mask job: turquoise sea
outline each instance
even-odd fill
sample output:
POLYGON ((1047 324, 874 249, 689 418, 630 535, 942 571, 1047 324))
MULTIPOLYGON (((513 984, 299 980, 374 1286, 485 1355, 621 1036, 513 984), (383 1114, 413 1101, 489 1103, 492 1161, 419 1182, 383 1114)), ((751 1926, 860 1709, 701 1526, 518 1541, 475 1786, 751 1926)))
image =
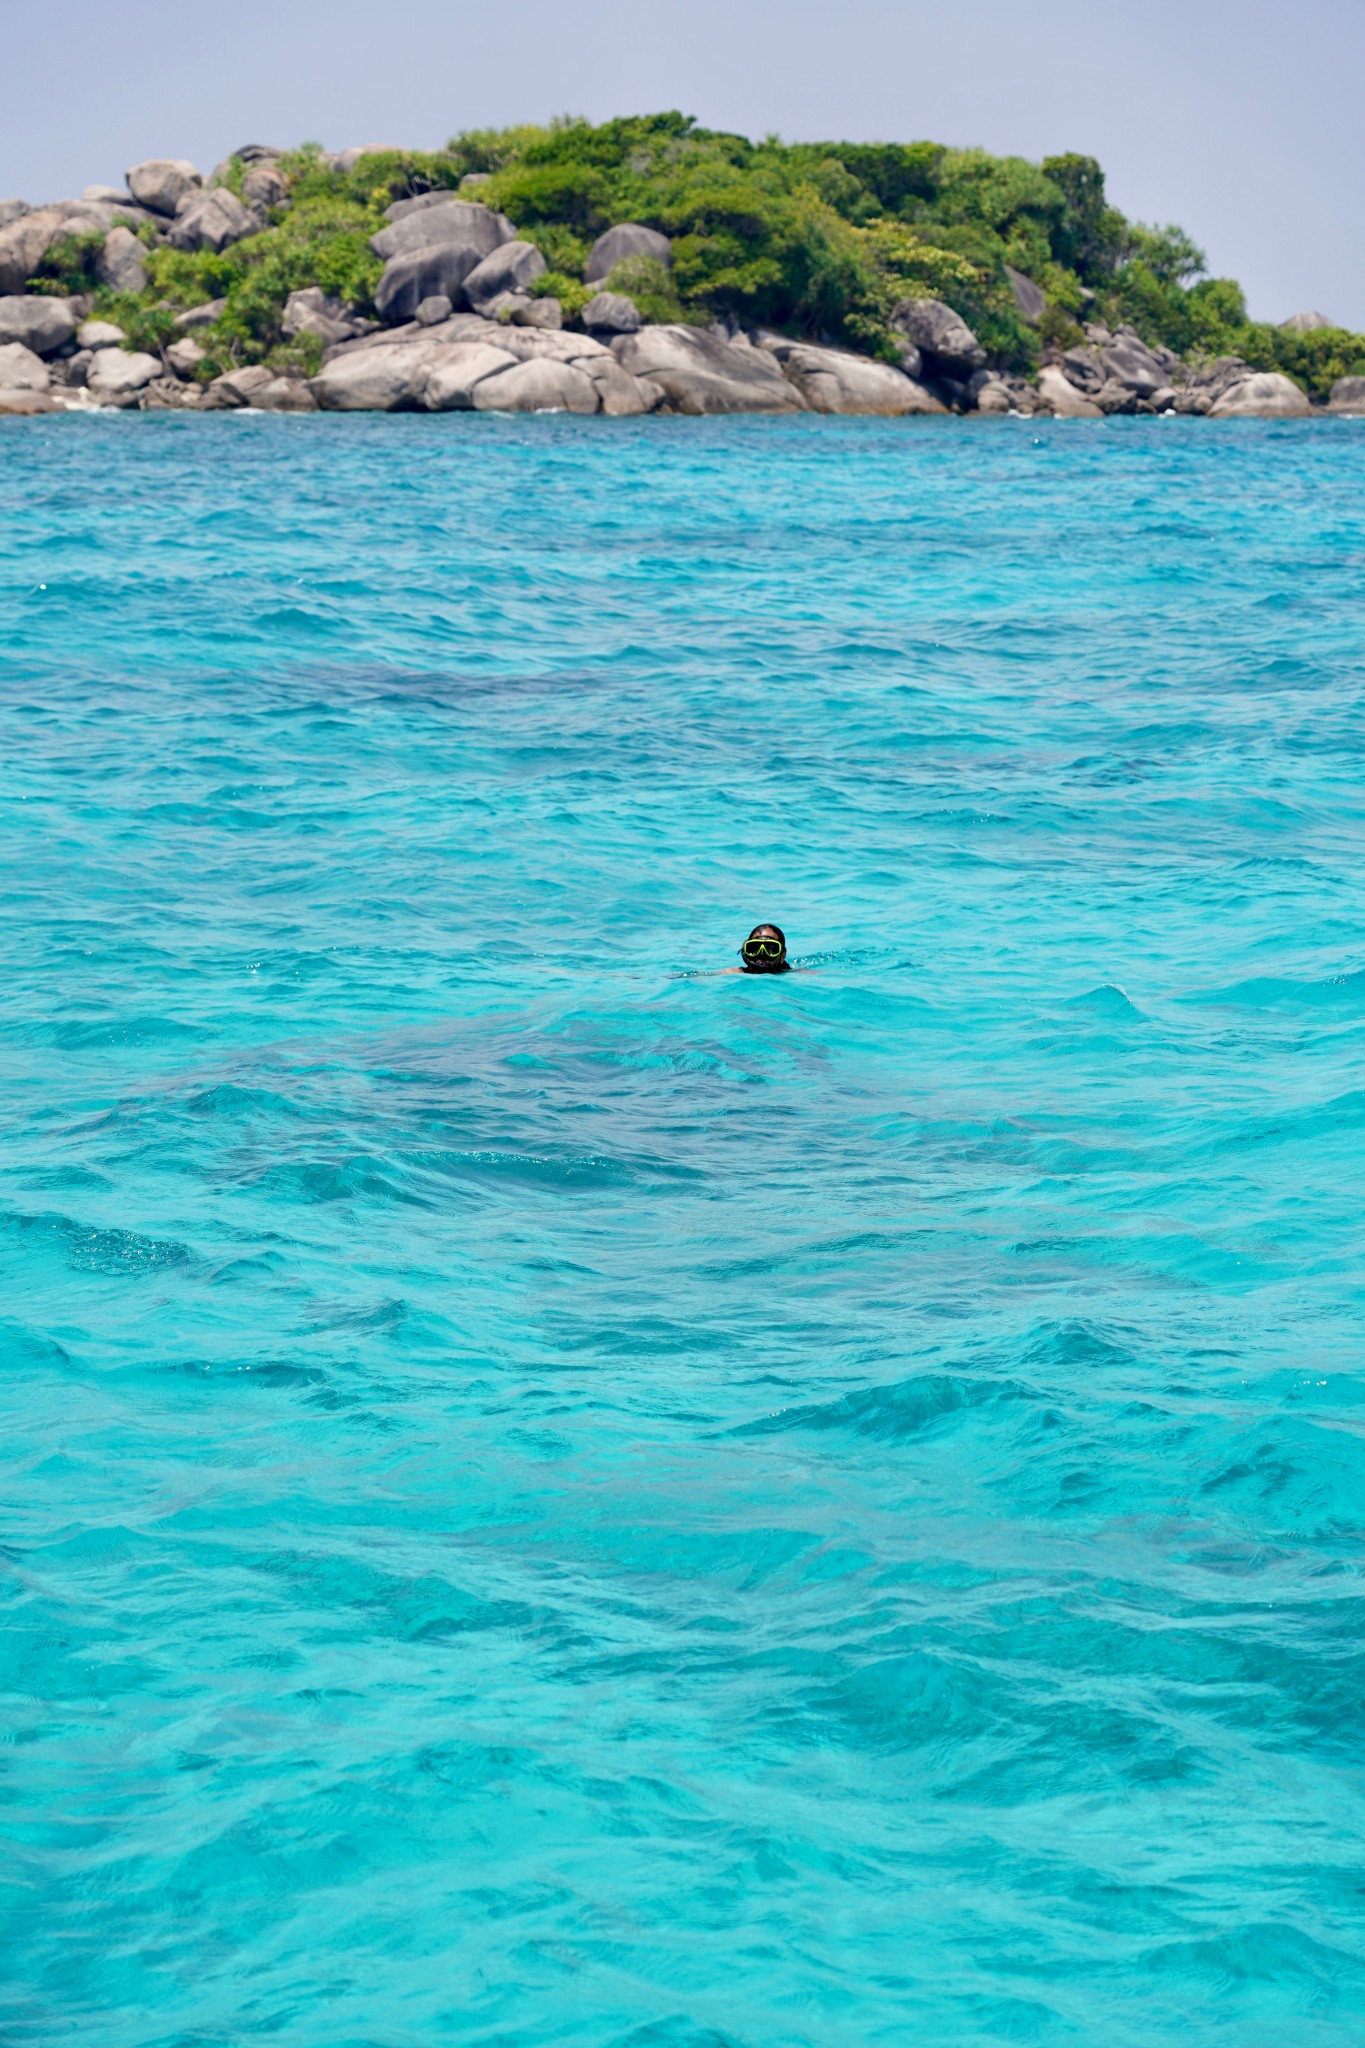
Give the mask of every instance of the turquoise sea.
POLYGON ((998 2048, 1356 2048, 1365 2029, 1365 1216, 1365 423, 121 417, 0 422, 3 777, 0 1227, 0 2039, 29 2048, 434 2048, 998 2048), (810 971, 775 981, 719 975, 754 921, 776 918, 810 971))

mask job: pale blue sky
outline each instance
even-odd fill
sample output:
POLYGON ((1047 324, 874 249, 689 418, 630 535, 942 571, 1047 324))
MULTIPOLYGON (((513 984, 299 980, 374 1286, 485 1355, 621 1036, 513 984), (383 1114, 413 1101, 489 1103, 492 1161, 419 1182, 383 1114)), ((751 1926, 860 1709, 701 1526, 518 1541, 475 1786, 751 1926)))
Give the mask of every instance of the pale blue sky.
POLYGON ((190 6, 150 12, 84 0, 43 7, 10 3, 4 27, 5 112, 0 128, 0 193, 40 201, 120 178, 127 165, 149 155, 187 155, 206 169, 237 144, 318 139, 334 147, 370 140, 433 146, 458 129, 574 112, 597 118, 678 106, 708 125, 794 138, 933 139, 1033 157, 1072 148, 1100 157, 1114 201, 1138 219, 1182 223, 1206 249, 1214 271, 1242 279, 1255 316, 1277 320, 1311 307, 1365 331, 1365 0, 1248 0, 1240 7, 1203 0, 1165 8, 1105 5, 1105 0, 948 0, 930 7, 917 0, 654 0, 413 0, 385 12, 368 0, 278 0, 274 6, 190 6))

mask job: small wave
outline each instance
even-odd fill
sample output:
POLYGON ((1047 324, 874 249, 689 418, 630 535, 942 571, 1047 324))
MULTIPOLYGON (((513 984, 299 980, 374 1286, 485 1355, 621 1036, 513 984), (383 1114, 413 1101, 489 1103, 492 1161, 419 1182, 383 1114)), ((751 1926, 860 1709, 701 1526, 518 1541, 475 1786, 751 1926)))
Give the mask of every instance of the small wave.
POLYGON ((1217 1005, 1264 1012, 1293 1012, 1317 1011, 1355 1016, 1365 1011, 1365 969, 1356 969, 1311 980, 1272 976, 1254 977, 1215 989, 1185 995, 1180 1000, 1189 1005, 1217 1005))
POLYGON ((935 1372, 847 1394, 829 1402, 788 1409, 739 1426, 729 1434, 740 1436, 764 1436, 798 1430, 847 1431, 879 1441, 900 1442, 919 1436, 947 1417, 969 1410, 996 1408, 1037 1400, 1037 1395, 1021 1381, 935 1372))

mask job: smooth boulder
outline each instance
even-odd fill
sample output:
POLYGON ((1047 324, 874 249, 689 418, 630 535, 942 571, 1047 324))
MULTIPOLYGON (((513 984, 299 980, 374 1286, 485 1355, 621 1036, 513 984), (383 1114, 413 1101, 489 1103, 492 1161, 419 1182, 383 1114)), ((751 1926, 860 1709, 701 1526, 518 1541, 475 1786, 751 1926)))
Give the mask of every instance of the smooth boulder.
POLYGON ((17 220, 28 214, 32 209, 27 201, 17 198, 0 199, 0 229, 7 227, 17 220))
POLYGON ((176 316, 174 322, 175 327, 182 332, 214 324, 226 309, 226 298, 220 298, 187 309, 176 316))
POLYGON ((1022 316, 1032 324, 1036 324, 1040 321, 1047 304, 1046 295, 1042 288, 1024 274, 1007 264, 1003 267, 1017 308, 1022 316))
POLYGON ((199 365, 205 360, 206 350, 190 335, 186 335, 169 345, 165 350, 166 361, 177 376, 188 380, 192 378, 199 365))
POLYGON ((274 380, 274 372, 260 364, 246 366, 219 376, 208 387, 204 397, 205 410, 237 410, 255 405, 258 394, 265 390, 274 380))
POLYGON ((193 190, 202 186, 202 176, 196 167, 187 160, 151 159, 134 166, 126 173, 128 189, 139 204, 155 214, 174 216, 182 199, 193 190))
POLYGON ((280 205, 288 198, 288 188, 284 177, 274 162, 259 162, 246 171, 242 183, 242 198, 247 205, 264 210, 268 210, 280 205))
POLYGON ((1209 409, 1209 418, 1253 417, 1258 418, 1300 418, 1310 415, 1311 406, 1305 393, 1285 375, 1275 372, 1253 372, 1229 386, 1209 409))
POLYGON ((595 241, 589 254, 584 274, 586 283, 592 284, 608 277, 617 264, 634 257, 646 257, 659 262, 666 268, 671 266, 671 245, 669 237, 658 231, 637 223, 623 223, 610 228, 595 241))
POLYGON ((439 296, 449 299, 453 305, 463 303, 465 280, 483 259, 479 248, 453 241, 418 248, 390 258, 375 293, 375 306, 382 319, 392 325, 414 319, 419 305, 426 299, 439 296))
POLYGON ((1365 376, 1347 376, 1336 380, 1331 388, 1329 399, 1329 409, 1334 413, 1350 415, 1365 415, 1365 376))
POLYGON ((13 341, 0 344, 0 391, 46 392, 51 381, 50 371, 40 357, 22 343, 13 341))
POLYGON ((98 278, 111 290, 122 294, 135 295, 146 289, 149 279, 144 250, 136 236, 125 225, 112 228, 106 236, 96 266, 98 278))
POLYGON ((625 294, 600 291, 583 309, 581 317, 583 326, 591 333, 624 334, 637 332, 641 324, 639 312, 634 300, 625 294))
POLYGON ((74 336, 78 322, 66 301, 33 293, 29 295, 0 296, 0 343, 19 343, 42 357, 52 356, 74 336))
POLYGON ((76 339, 79 349, 93 351, 106 347, 123 345, 127 338, 123 329, 115 323, 101 320, 87 320, 76 329, 76 339))
POLYGON ((30 208, 0 229, 0 294, 17 294, 36 271, 52 242, 57 238, 65 217, 62 207, 30 208))
POLYGON ((328 347, 365 331, 366 324, 355 316, 340 299, 325 294, 320 287, 313 286, 294 290, 289 295, 284 306, 281 324, 282 332, 286 339, 293 339, 302 334, 314 334, 328 347))
POLYGON ((174 248, 188 253, 204 249, 217 253, 258 230, 258 222, 250 211, 227 189, 220 188, 194 195, 182 206, 167 234, 167 242, 174 248))
POLYGON ((686 415, 805 412, 806 403, 767 350, 725 341, 708 331, 679 324, 642 327, 638 333, 618 336, 611 346, 622 366, 633 376, 648 378, 661 389, 669 409, 686 415))
POLYGON ((472 408, 474 390, 481 381, 516 366, 516 357, 492 344, 481 342, 447 345, 429 370, 423 390, 423 401, 427 409, 438 411, 472 408))
POLYGON ((524 361, 476 383, 471 400, 474 409, 522 412, 563 411, 590 415, 598 410, 598 395, 591 378, 571 364, 541 358, 524 361))
POLYGON ((476 265, 464 280, 464 297, 475 310, 483 313, 496 301, 509 292, 526 292, 537 277, 546 273, 547 265, 542 252, 532 243, 522 240, 512 240, 501 245, 476 265))
POLYGON ((475 250, 480 260, 513 237, 508 221, 479 204, 448 197, 442 204, 407 211, 369 239, 372 252, 386 262, 395 257, 443 243, 475 250))
POLYGON ((432 359, 426 348, 405 341, 370 345, 333 357, 309 385, 318 406, 325 410, 392 410, 414 405, 425 384, 432 359))
POLYGON ((1059 417, 1098 419, 1104 416, 1099 406, 1079 391, 1058 365, 1047 365, 1041 370, 1038 380, 1038 393, 1048 409, 1059 417))
POLYGON ((774 338, 764 344, 779 363, 787 379, 797 389, 811 411, 823 414, 876 415, 893 417, 944 412, 944 408, 925 388, 894 367, 847 351, 774 338))
POLYGON ((972 331, 956 311, 941 301, 930 299, 900 301, 891 313, 891 322, 924 357, 929 358, 931 372, 964 379, 986 363, 986 354, 972 331))
POLYGON ((597 393, 601 413, 610 417, 636 417, 653 411, 661 402, 664 393, 652 380, 630 376, 610 353, 603 356, 593 356, 575 359, 574 366, 590 379, 597 393))
POLYGON ((308 383, 302 377, 274 376, 268 383, 254 390, 249 401, 252 410, 275 412, 310 413, 318 410, 317 401, 308 383))
POLYGON ((1304 334, 1331 328, 1335 323, 1318 311, 1302 311, 1291 316, 1281 324, 1281 331, 1299 334, 1304 334))
POLYGON ((93 398, 103 404, 125 405, 133 403, 142 389, 161 373, 162 365, 156 357, 142 352, 125 352, 119 349, 101 349, 94 357, 87 375, 87 388, 93 398))
POLYGON ((1170 378, 1168 368, 1157 355, 1134 335, 1121 333, 1100 350, 1100 364, 1105 374, 1105 381, 1115 381, 1138 398, 1149 398, 1156 392, 1169 386, 1170 378))

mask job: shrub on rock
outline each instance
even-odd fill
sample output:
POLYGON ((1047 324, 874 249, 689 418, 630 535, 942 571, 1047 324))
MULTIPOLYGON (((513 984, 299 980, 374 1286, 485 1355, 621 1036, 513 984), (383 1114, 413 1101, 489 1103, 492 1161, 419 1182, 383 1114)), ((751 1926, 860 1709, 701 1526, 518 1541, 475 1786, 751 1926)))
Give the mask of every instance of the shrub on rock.
POLYGON ((637 223, 626 222, 614 226, 597 238, 589 253, 584 272, 585 281, 590 284, 606 279, 618 264, 635 257, 646 257, 668 269, 672 261, 672 243, 667 235, 637 223))

